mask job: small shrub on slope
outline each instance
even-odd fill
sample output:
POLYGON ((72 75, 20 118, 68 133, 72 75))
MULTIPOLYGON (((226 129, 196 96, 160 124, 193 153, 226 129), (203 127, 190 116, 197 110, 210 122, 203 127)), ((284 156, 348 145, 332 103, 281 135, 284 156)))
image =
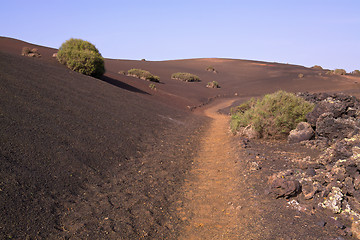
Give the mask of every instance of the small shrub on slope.
POLYGON ((242 127, 250 125, 263 137, 268 138, 277 138, 285 136, 293 129, 295 128, 298 123, 306 120, 306 114, 313 110, 314 105, 293 94, 282 91, 279 91, 275 93, 266 95, 262 99, 256 100, 253 99, 232 110, 232 114, 231 127, 233 132, 237 131, 242 127))
POLYGON ((160 82, 160 78, 157 76, 156 76, 145 70, 139 69, 131 69, 129 70, 128 71, 128 76, 130 76, 138 78, 144 80, 155 82, 160 82))
POLYGON ((319 70, 323 70, 323 68, 322 67, 318 65, 315 65, 311 68, 319 70))
POLYGON ((156 85, 152 83, 149 85, 149 87, 150 89, 155 90, 156 90, 156 85))
POLYGON ((212 66, 208 66, 206 69, 206 71, 211 71, 209 72, 217 73, 216 69, 212 66))
POLYGON ((352 75, 360 75, 360 70, 353 70, 355 71, 351 72, 352 75))
POLYGON ((99 77, 105 73, 104 60, 98 50, 94 45, 89 42, 79 39, 74 39, 72 38, 63 43, 59 49, 57 54, 57 58, 59 62, 65 65, 72 70, 79 72, 83 74, 95 77, 99 77))
POLYGON ((346 70, 342 69, 335 69, 334 72, 336 75, 346 75, 346 70))
POLYGON ((28 47, 23 47, 22 50, 22 55, 25 56, 27 56, 30 52, 31 54, 31 49, 28 47))
POLYGON ((21 55, 31 57, 41 57, 41 55, 38 50, 37 48, 30 49, 29 47, 24 47, 23 46, 21 55))
POLYGON ((220 86, 217 81, 211 81, 213 82, 209 82, 206 87, 209 88, 220 88, 220 86))
POLYGON ((173 73, 171 76, 172 79, 179 80, 187 82, 200 82, 200 78, 197 76, 193 74, 189 73, 181 72, 177 72, 179 73, 173 73))

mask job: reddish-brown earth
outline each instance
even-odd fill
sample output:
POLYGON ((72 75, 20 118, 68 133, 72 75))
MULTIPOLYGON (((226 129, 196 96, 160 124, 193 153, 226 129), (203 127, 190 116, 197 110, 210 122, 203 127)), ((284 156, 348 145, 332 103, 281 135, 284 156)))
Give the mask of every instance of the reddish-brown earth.
POLYGON ((0 238, 5 239, 243 239, 335 239, 339 237, 351 239, 333 225, 319 226, 327 216, 323 211, 313 215, 286 208, 286 200, 275 200, 265 194, 267 177, 287 164, 285 156, 317 154, 299 146, 291 146, 281 142, 251 142, 253 148, 245 150, 239 147, 239 140, 228 133, 227 125, 228 117, 214 113, 230 103, 226 98, 239 102, 248 97, 257 96, 280 89, 294 92, 303 91, 345 92, 359 96, 358 78, 325 75, 323 71, 293 65, 229 59, 200 59, 165 61, 158 62, 105 59, 107 74, 100 80, 74 73, 58 63, 52 56, 57 50, 22 42, 18 40, 0 37, 0 238), (141 68, 159 76, 161 83, 156 83, 157 91, 149 89, 149 82, 119 74, 132 68, 141 68), (197 75, 203 80, 198 83, 187 83, 169 79, 173 72, 189 72, 197 75), (37 47, 42 58, 28 58, 20 55, 22 47, 37 47), (249 171, 249 165, 255 158, 263 165, 260 171, 249 171), (211 105, 202 107, 192 112, 188 110, 206 104, 218 98, 221 106, 211 105), (209 81, 218 81, 221 89, 210 89, 205 87, 209 81), (210 64, 216 69, 217 74, 205 70, 210 64), (299 73, 305 74, 303 78, 298 77, 299 73))

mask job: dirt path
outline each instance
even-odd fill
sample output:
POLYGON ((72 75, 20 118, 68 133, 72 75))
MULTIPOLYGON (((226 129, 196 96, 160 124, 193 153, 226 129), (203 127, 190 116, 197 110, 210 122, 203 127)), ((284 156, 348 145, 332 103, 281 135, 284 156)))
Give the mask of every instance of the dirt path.
POLYGON ((296 156, 301 159, 305 157, 308 153, 303 150, 281 143, 267 145, 261 141, 252 143, 249 149, 241 149, 229 131, 229 117, 216 112, 232 104, 232 100, 223 100, 204 110, 204 114, 213 119, 201 142, 198 154, 193 161, 194 166, 186 179, 182 190, 186 199, 177 203, 177 211, 179 215, 187 224, 180 235, 179 239, 199 239, 203 240, 212 239, 302 239, 352 239, 333 224, 327 215, 320 213, 313 215, 311 211, 305 212, 296 211, 290 207, 285 199, 275 199, 265 194, 268 184, 268 177, 288 164, 294 152, 298 152, 296 156), (251 170, 250 164, 256 162, 263 167, 259 170, 251 170), (324 219, 330 223, 325 226, 320 224, 324 219), (284 155, 278 154, 280 148, 284 155))
POLYGON ((198 155, 194 160, 194 167, 184 187, 186 199, 184 207, 179 209, 183 216, 189 223, 180 239, 238 239, 238 215, 237 213, 242 207, 234 205, 234 200, 239 199, 237 195, 238 191, 237 170, 236 157, 230 143, 229 122, 229 117, 224 115, 218 114, 216 110, 229 106, 232 102, 230 99, 219 103, 205 110, 205 115, 213 119, 210 126, 201 143, 201 148, 198 155))

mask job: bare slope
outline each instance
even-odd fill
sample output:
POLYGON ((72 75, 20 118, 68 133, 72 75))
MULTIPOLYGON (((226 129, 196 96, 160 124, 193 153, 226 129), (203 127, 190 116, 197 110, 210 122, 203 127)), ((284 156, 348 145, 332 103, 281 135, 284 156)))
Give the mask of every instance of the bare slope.
POLYGON ((23 239, 27 237, 49 239, 67 238, 72 236, 82 239, 177 239, 185 220, 175 211, 179 200, 185 198, 180 191, 188 171, 192 169, 193 156, 197 150, 200 127, 207 127, 207 118, 190 114, 186 107, 201 105, 218 96, 252 97, 280 89, 291 91, 347 91, 358 94, 357 79, 338 76, 320 76, 318 71, 299 66, 230 59, 197 59, 155 62, 106 59, 106 75, 100 80, 78 74, 59 64, 51 55, 57 50, 34 45, 8 38, 0 38, 0 238, 23 239), (118 74, 122 69, 126 71, 132 68, 140 68, 160 76, 161 83, 156 84, 157 90, 151 90, 147 81, 118 74), (173 72, 189 72, 200 76, 202 83, 186 83, 170 79, 173 72), (20 56, 23 46, 37 47, 42 55, 39 59, 20 56), (204 86, 213 79, 221 85, 221 89, 209 89, 204 86), (216 74, 205 70, 210 64, 217 70, 216 74), (305 78, 298 78, 299 73, 304 74, 305 78))
POLYGON ((28 237, 42 239, 75 236, 85 239, 117 239, 121 237, 128 239, 144 236, 151 238, 174 238, 181 223, 174 213, 169 210, 171 205, 179 196, 177 190, 182 183, 185 173, 191 166, 190 155, 196 145, 193 141, 197 135, 199 125, 204 123, 202 118, 171 108, 157 101, 152 100, 151 96, 134 88, 127 90, 103 81, 72 72, 58 64, 50 64, 46 61, 0 52, 0 223, 0 238, 24 239, 28 237))
POLYGON ((154 94, 158 97, 164 99, 171 97, 180 105, 185 106, 196 106, 218 96, 227 96, 252 97, 274 92, 280 89, 293 92, 306 91, 314 92, 323 91, 348 91, 355 93, 359 91, 359 87, 355 80, 341 76, 330 76, 325 74, 326 71, 320 71, 299 66, 283 64, 230 59, 197 59, 166 61, 155 62, 151 61, 113 60, 107 59, 106 64, 107 74, 113 77, 144 90, 148 87, 149 83, 136 79, 118 74, 119 70, 126 71, 132 68, 138 68, 147 70, 160 77, 161 84, 156 84, 158 90, 154 94), (171 74, 176 72, 187 72, 195 74, 201 78, 202 82, 188 83, 170 79, 171 74), (221 88, 217 89, 212 89, 206 88, 207 83, 211 81, 216 81, 220 84, 221 88), (206 71, 207 66, 213 66, 217 71, 217 73, 206 71), (297 77, 301 72, 305 76, 302 78, 297 77))
MULTIPOLYGON (((336 92, 340 91, 359 96, 360 85, 357 84, 359 77, 346 76, 325 75, 325 71, 321 71, 296 65, 232 59, 204 58, 202 59, 172 60, 170 61, 146 61, 105 59, 106 74, 103 80, 115 85, 125 88, 129 88, 133 87, 152 94, 154 98, 172 106, 182 108, 198 106, 214 98, 221 96, 227 96, 252 97, 274 92, 280 89, 293 92, 305 91, 314 92, 336 92), (119 71, 127 71, 132 68, 138 68, 146 70, 160 77, 161 84, 155 84, 157 89, 155 92, 149 89, 149 82, 120 74, 119 71), (198 75, 202 81, 198 83, 187 83, 171 79, 171 74, 176 72, 188 72, 198 75), (221 87, 220 89, 210 89, 206 88, 207 83, 211 81, 217 81, 221 87), (206 70, 209 66, 215 67, 217 74, 206 70), (303 79, 298 77, 300 73, 304 75, 303 79)), ((16 54, 20 54, 23 46, 37 47, 42 55, 41 61, 47 61, 56 64, 56 60, 52 56, 57 50, 27 43, 19 40, 2 37, 0 37, 0 51, 16 54)))

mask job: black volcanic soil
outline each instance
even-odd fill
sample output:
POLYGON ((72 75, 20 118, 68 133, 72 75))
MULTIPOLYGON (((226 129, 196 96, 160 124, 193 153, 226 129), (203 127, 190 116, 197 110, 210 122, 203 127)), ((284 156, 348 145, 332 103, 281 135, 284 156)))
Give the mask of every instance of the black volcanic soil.
MULTIPOLYGON (((320 71, 292 65, 228 59, 197 59, 155 62, 105 59, 107 73, 99 80, 73 72, 58 63, 51 55, 57 50, 1 37, 0 44, 0 239, 177 239, 198 232, 194 230, 185 231, 189 226, 202 227, 192 210, 196 208, 191 199, 202 199, 201 192, 194 191, 198 185, 203 189, 197 179, 208 176, 206 166, 215 166, 221 168, 209 181, 217 182, 231 174, 237 188, 232 192, 227 192, 228 196, 233 198, 228 206, 231 211, 214 212, 214 216, 226 215, 238 207, 240 211, 235 213, 231 239, 332 239, 351 238, 332 224, 320 225, 324 219, 328 222, 327 215, 311 215, 284 207, 285 200, 274 200, 263 194, 266 190, 265 177, 287 166, 288 162, 284 156, 318 154, 299 147, 292 147, 280 142, 251 142, 248 148, 242 149, 239 144, 240 140, 229 135, 226 128, 226 117, 220 115, 221 122, 217 122, 216 110, 210 103, 211 114, 203 113, 204 106, 194 113, 189 110, 229 96, 238 103, 249 97, 257 96, 280 89, 296 92, 301 91, 343 91, 359 96, 359 88, 355 77, 327 76, 320 71), (202 165, 200 160, 212 157, 199 157, 209 152, 203 144, 213 140, 212 132, 219 134, 217 141, 225 147, 215 150, 219 158, 229 155, 228 159, 234 162, 225 165, 202 165), (161 83, 156 84, 156 91, 149 89, 149 82, 117 73, 131 68, 141 68, 160 76, 161 83), (202 83, 186 83, 169 79, 171 74, 180 71, 190 72, 200 76, 202 83), (30 58, 19 55, 23 46, 39 48, 42 58, 30 58), (220 83, 221 89, 209 89, 205 87, 208 82, 214 80, 220 83), (249 166, 254 160, 263 166, 260 171, 250 171, 249 166), (217 70, 216 74, 205 70, 210 64, 217 70), (304 78, 296 77, 303 72, 304 78), (206 175, 197 175, 198 170, 206 175)), ((227 229, 221 223, 217 229, 227 229)))
POLYGON ((40 60, 0 53, 0 100, 1 104, 0 113, 1 136, 0 151, 1 164, 0 175, 0 238, 26 239, 26 237, 47 239, 73 235, 85 239, 105 239, 109 232, 125 238, 136 238, 143 235, 152 238, 170 237, 175 234, 179 221, 169 209, 172 202, 179 197, 176 191, 182 183, 185 173, 191 166, 191 154, 196 147, 200 129, 206 122, 206 118, 193 115, 168 107, 157 101, 152 101, 146 93, 131 92, 99 80, 69 71, 61 65, 55 66, 40 60))
POLYGON ((238 142, 241 142, 241 138, 236 142, 238 158, 244 160, 238 162, 241 170, 239 171, 244 178, 242 183, 238 189, 243 189, 239 204, 243 206, 244 216, 249 215, 253 216, 245 223, 244 232, 248 237, 243 239, 320 239, 324 240, 347 239, 356 239, 351 232, 351 223, 341 216, 332 214, 331 212, 320 207, 303 209, 298 207, 296 203, 292 203, 292 198, 288 199, 275 199, 272 195, 268 194, 269 190, 269 183, 268 179, 275 173, 290 168, 294 165, 292 159, 301 159, 308 156, 315 157, 319 155, 320 151, 306 148, 298 144, 289 144, 285 141, 277 140, 250 140, 245 148, 238 142), (260 167, 255 170, 252 166, 255 162, 260 167), (336 222, 333 217, 337 218, 336 222))

